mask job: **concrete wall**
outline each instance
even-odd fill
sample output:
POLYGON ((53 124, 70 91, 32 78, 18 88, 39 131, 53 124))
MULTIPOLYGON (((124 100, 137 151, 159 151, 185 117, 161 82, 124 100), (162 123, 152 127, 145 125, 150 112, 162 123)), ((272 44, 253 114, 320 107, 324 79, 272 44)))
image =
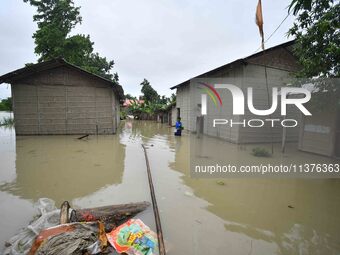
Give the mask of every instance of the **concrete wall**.
MULTIPOLYGON (((267 87, 265 77, 265 67, 260 65, 250 64, 244 66, 244 78, 242 84, 242 90, 246 96, 248 86, 253 88, 253 102, 255 109, 262 110, 269 109, 272 105, 273 96, 272 93, 272 88, 275 87, 279 88, 287 86, 287 82, 289 84, 292 78, 290 72, 280 69, 266 67, 267 73, 268 90, 267 87), (269 103, 268 100, 268 92, 269 94, 269 103)), ((267 122, 269 124, 260 128, 244 127, 240 127, 239 132, 239 143, 252 143, 275 142, 282 142, 283 129, 280 123, 274 122, 277 124, 273 127, 271 127, 271 123, 267 122)), ((267 119, 278 119, 283 120, 284 118, 297 120, 300 126, 301 119, 300 111, 296 107, 288 105, 287 110, 287 116, 285 117, 281 116, 280 100, 279 99, 277 109, 273 114, 265 116, 257 116, 251 113, 248 109, 248 107, 245 108, 246 112, 242 119, 260 119, 264 121, 267 119)), ((286 142, 297 142, 299 135, 299 126, 292 128, 286 128, 286 142)))
POLYGON ((190 85, 186 86, 184 86, 177 89, 176 102, 176 111, 175 115, 177 119, 177 110, 179 107, 180 111, 180 115, 183 127, 187 130, 191 131, 195 131, 194 130, 192 126, 192 122, 189 121, 192 120, 192 109, 190 105, 191 96, 190 91, 190 85))
POLYGON ((119 98, 115 93, 112 93, 112 117, 114 121, 113 123, 114 133, 116 133, 119 126, 121 120, 120 119, 120 111, 121 111, 120 107, 120 103, 119 98))
POLYGON ((303 151, 315 153, 327 156, 335 156, 336 128, 336 115, 335 111, 331 111, 314 113, 312 116, 307 116, 303 117, 303 124, 301 125, 299 143, 299 149, 303 151))
MULTIPOLYGON (((183 126, 189 130, 195 132, 197 123, 197 117, 201 115, 201 94, 203 93, 198 82, 202 81, 212 84, 222 83, 235 85, 242 89, 246 100, 248 87, 253 87, 254 91, 254 107, 257 109, 266 109, 270 108, 272 100, 272 87, 279 87, 286 86, 291 79, 290 71, 274 68, 267 68, 269 95, 270 99, 269 104, 265 76, 264 67, 260 64, 263 59, 259 57, 252 64, 242 65, 236 65, 224 69, 220 69, 214 73, 210 74, 211 77, 201 78, 191 80, 190 84, 177 88, 177 107, 180 108, 183 126)), ((244 127, 241 125, 233 125, 233 128, 228 125, 219 125, 213 128, 213 119, 232 119, 236 122, 252 119, 285 119, 280 114, 280 106, 272 116, 255 116, 245 107, 246 112, 244 116, 233 115, 232 108, 232 94, 225 89, 217 89, 222 99, 223 105, 216 107, 211 99, 208 96, 207 105, 207 115, 203 117, 204 126, 203 133, 207 135, 221 138, 236 143, 255 143, 278 142, 282 142, 283 129, 280 124, 273 128, 268 123, 267 127, 259 128, 244 127)), ((294 128, 286 128, 287 133, 286 142, 297 142, 299 134, 299 127, 294 128)), ((295 119, 300 123, 301 117, 297 108, 291 107, 287 107, 287 118, 295 119)), ((276 59, 282 67, 288 66, 288 62, 293 61, 289 55, 285 60, 276 59)))
POLYGON ((60 67, 50 70, 41 72, 16 82, 12 84, 12 93, 14 104, 14 112, 16 135, 50 134, 96 134, 115 133, 118 122, 116 109, 119 102, 114 94, 110 84, 100 79, 67 67, 60 67))
MULTIPOLYGON (((235 125, 231 126, 229 125, 218 125, 215 127, 213 127, 213 119, 226 119, 228 120, 233 119, 233 121, 238 122, 239 120, 239 116, 233 116, 233 111, 232 113, 233 105, 232 94, 228 90, 224 89, 216 89, 222 100, 222 107, 217 101, 217 107, 208 95, 207 102, 207 115, 203 116, 203 133, 210 136, 218 137, 231 142, 237 143, 239 138, 239 126, 235 125)), ((232 73, 228 74, 229 77, 220 78, 216 78, 196 79, 192 80, 190 85, 192 90, 191 108, 192 109, 191 122, 192 130, 196 132, 197 126, 197 117, 201 115, 201 96, 204 92, 201 90, 198 82, 206 82, 210 84, 232 84, 237 86, 241 86, 242 81, 241 70, 236 68, 232 73)))

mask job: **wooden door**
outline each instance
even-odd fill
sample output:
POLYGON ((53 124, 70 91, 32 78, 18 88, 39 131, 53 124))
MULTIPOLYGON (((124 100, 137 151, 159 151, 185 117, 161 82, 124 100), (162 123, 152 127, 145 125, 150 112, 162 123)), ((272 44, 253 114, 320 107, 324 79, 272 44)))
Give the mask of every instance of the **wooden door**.
POLYGON ((336 138, 335 145, 335 156, 340 158, 340 111, 338 111, 337 116, 336 130, 335 133, 336 137, 334 138, 336 138))

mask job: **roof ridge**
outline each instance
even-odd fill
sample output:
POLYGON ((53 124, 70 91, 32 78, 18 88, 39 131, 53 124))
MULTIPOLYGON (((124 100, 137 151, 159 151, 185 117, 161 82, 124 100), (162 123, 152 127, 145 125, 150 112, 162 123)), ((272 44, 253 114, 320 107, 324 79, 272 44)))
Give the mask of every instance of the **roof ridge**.
POLYGON ((191 80, 197 78, 202 78, 201 76, 205 75, 211 72, 218 70, 218 69, 227 67, 227 66, 248 60, 250 58, 252 58, 269 51, 271 51, 277 48, 283 47, 287 47, 294 44, 296 40, 295 39, 271 47, 259 52, 257 52, 243 58, 240 58, 223 65, 210 70, 206 72, 200 74, 189 79, 170 88, 172 90, 179 87, 184 85, 190 81, 191 80))

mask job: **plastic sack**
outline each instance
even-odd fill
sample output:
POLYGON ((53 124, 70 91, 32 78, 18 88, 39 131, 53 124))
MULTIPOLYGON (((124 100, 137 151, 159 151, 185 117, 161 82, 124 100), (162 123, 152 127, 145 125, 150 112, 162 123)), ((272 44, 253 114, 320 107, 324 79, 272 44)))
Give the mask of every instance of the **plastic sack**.
POLYGON ((64 224, 45 229, 38 235, 29 252, 29 255, 52 255, 56 254, 71 255, 94 254, 100 253, 106 250, 107 245, 107 241, 104 228, 104 224, 100 222, 86 222, 82 223, 78 222, 74 223, 64 224))
POLYGON ((6 243, 6 247, 3 253, 5 255, 16 255, 27 254, 32 246, 33 242, 36 237, 43 229, 58 225, 59 223, 59 218, 60 210, 55 207, 55 203, 53 200, 46 198, 40 198, 35 205, 38 211, 38 215, 34 218, 37 218, 31 222, 27 227, 22 229, 18 234, 9 239, 6 243))
POLYGON ((157 238, 155 233, 151 231, 149 227, 144 224, 141 220, 137 219, 131 219, 120 226, 107 234, 107 238, 111 245, 115 248, 118 253, 125 253, 129 255, 154 255, 157 247, 157 238))

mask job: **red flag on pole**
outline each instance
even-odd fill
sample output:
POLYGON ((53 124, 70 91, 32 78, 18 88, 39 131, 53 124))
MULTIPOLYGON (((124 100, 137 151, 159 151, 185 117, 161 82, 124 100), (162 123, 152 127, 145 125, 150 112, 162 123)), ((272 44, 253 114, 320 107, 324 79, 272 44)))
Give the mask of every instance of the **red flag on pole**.
POLYGON ((259 0, 258 3, 256 11, 256 23, 259 28, 259 32, 262 39, 261 44, 262 49, 264 50, 264 40, 263 23, 262 6, 261 0, 259 0))

